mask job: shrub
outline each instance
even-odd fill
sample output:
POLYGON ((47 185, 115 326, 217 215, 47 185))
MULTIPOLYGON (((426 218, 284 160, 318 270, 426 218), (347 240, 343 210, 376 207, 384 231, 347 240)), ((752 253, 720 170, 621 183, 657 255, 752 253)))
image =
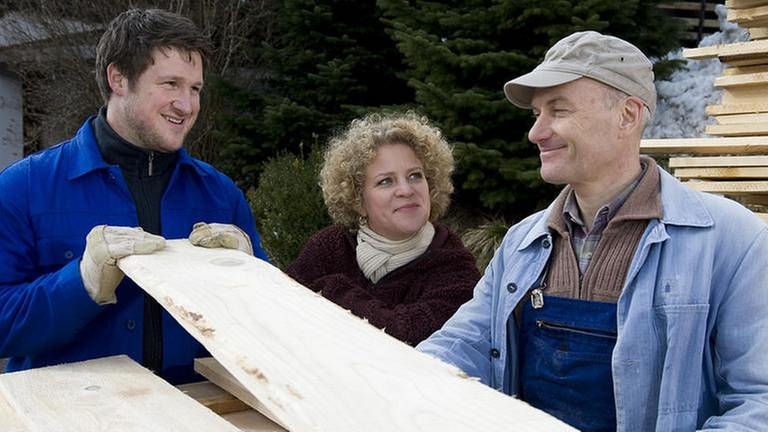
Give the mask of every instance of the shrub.
POLYGON ((481 273, 485 270, 507 231, 509 226, 503 218, 496 218, 494 219, 489 219, 475 228, 466 229, 462 234, 461 238, 464 244, 471 253, 475 256, 477 265, 481 273))
POLYGON ((325 207, 318 181, 319 168, 322 161, 322 152, 318 149, 313 149, 307 157, 285 154, 270 159, 264 165, 257 188, 249 190, 247 196, 259 227, 263 246, 273 264, 284 270, 295 259, 310 236, 317 231, 331 223, 325 207))

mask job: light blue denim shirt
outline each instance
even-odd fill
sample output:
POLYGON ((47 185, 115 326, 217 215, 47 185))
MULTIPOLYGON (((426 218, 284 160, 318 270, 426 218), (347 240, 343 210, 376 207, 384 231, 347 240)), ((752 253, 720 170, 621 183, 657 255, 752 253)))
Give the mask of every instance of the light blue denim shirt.
MULTIPOLYGON (((612 364, 618 431, 768 430, 768 225, 739 204, 727 199, 690 190, 662 169, 661 175, 662 219, 650 221, 635 252, 617 307, 618 337, 612 359, 612 364)), ((516 394, 518 365, 515 320, 510 318, 515 307, 539 276, 552 250, 552 240, 546 224, 550 208, 526 218, 511 228, 475 289, 473 299, 463 305, 445 325, 416 348, 456 366, 490 386, 511 395, 516 394)))

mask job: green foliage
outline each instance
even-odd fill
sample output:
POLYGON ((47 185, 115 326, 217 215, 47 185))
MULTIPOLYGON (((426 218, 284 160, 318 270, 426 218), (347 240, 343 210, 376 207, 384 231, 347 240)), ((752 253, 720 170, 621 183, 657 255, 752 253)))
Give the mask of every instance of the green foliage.
POLYGON ((270 159, 264 166, 257 188, 249 190, 247 197, 258 224, 263 246, 273 264, 282 269, 286 268, 295 258, 311 235, 331 223, 326 211, 318 181, 318 175, 322 160, 322 152, 314 148, 306 158, 289 154, 284 154, 270 159))
POLYGON ((416 103, 420 110, 445 132, 448 138, 456 147, 457 167, 455 200, 459 206, 500 212, 513 220, 542 207, 554 197, 557 188, 542 183, 538 174, 539 163, 536 148, 527 141, 526 133, 532 122, 530 112, 514 108, 504 97, 502 87, 507 80, 530 71, 540 62, 548 48, 558 40, 571 32, 590 29, 622 37, 636 44, 650 56, 661 56, 677 45, 679 25, 655 7, 659 1, 633 0, 618 2, 607 0, 471 0, 438 2, 414 0, 378 0, 385 17, 384 21, 407 65, 404 75, 415 92, 416 103))
POLYGON ((499 247, 509 227, 504 218, 495 218, 493 219, 488 219, 475 228, 468 229, 463 232, 461 238, 466 248, 475 256, 478 268, 482 273, 489 263, 498 247, 499 247))
POLYGON ((259 77, 260 88, 256 94, 241 94, 241 104, 222 114, 222 161, 228 173, 251 184, 261 168, 264 158, 282 151, 298 154, 301 147, 326 142, 330 135, 354 118, 381 107, 399 105, 413 100, 413 92, 399 76, 405 68, 393 41, 386 33, 374 0, 289 0, 274 3, 272 17, 274 38, 268 40, 256 49, 256 56, 264 60, 265 70, 259 77))

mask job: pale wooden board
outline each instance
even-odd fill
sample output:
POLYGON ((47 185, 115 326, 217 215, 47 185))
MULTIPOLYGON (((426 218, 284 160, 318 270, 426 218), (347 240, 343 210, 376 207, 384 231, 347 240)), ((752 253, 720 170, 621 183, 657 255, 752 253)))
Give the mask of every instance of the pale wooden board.
POLYGON ((728 9, 741 9, 757 7, 765 5, 768 5, 768 0, 725 0, 725 4, 728 9))
POLYGON ((411 431, 560 431, 573 429, 546 414, 467 377, 457 369, 416 350, 388 335, 299 284, 271 265, 238 251, 195 247, 184 240, 170 240, 164 250, 150 255, 134 255, 120 260, 119 267, 162 304, 246 388, 293 432, 312 431, 342 432, 411 431))
MULTIPOLYGON (((267 408, 259 401, 232 375, 217 361, 213 358, 203 358, 201 359, 195 359, 195 370, 200 374, 218 386, 224 389, 230 394, 235 396, 246 405, 256 410, 263 412, 267 412, 267 408)), ((271 425, 271 430, 282 431, 286 430, 274 422, 279 421, 269 412, 269 416, 265 415, 263 420, 271 425)))
POLYGON ((768 92, 768 85, 752 85, 754 86, 740 87, 732 87, 722 90, 721 105, 753 104, 765 103, 766 95, 768 92))
MULTIPOLYGON (((700 11, 701 7, 701 2, 695 1, 675 1, 673 2, 663 3, 658 5, 658 8, 672 11, 676 10, 687 11, 700 11)), ((715 11, 715 5, 711 3, 704 4, 706 11, 715 11)))
POLYGON ((756 213, 757 216, 761 218, 764 222, 768 223, 768 213, 756 213))
POLYGON ((727 12, 727 20, 738 24, 743 27, 758 26, 762 26, 768 19, 768 6, 763 5, 744 9, 729 9, 727 12))
POLYGON ((768 41, 760 40, 755 41, 751 41, 716 45, 719 58, 733 61, 764 58, 765 59, 768 54, 768 41))
POLYGON ((252 409, 248 410, 224 414, 221 416, 243 432, 284 432, 285 430, 268 419, 257 411, 252 409))
POLYGON ((768 178, 768 167, 709 167, 705 168, 680 168, 674 170, 674 175, 681 179, 699 178, 706 179, 759 179, 768 178))
POLYGON ((760 102, 756 103, 738 103, 730 104, 708 105, 705 110, 707 114, 713 116, 734 114, 757 113, 761 113, 768 112, 768 103, 760 102))
POLYGON ((671 157, 669 160, 669 168, 698 167, 754 167, 759 166, 768 167, 768 156, 704 156, 702 157, 671 157))
POLYGON ((125 356, 111 357, 11 373, 0 375, 0 393, 24 425, 22 430, 39 432, 100 431, 142 432, 147 431, 238 431, 235 427, 132 360, 125 356))
POLYGON ((183 393, 207 408, 220 415, 232 412, 242 411, 252 409, 242 401, 212 382, 206 381, 198 382, 180 385, 176 387, 183 393))
POLYGON ((718 124, 748 124, 761 123, 768 124, 768 113, 759 113, 755 114, 738 114, 732 115, 714 116, 714 117, 718 124))
POLYGON ((749 36, 751 40, 761 40, 768 39, 768 27, 748 27, 749 36))
POLYGON ((641 141, 641 152, 645 154, 738 154, 742 155, 768 153, 768 137, 761 136, 759 137, 740 137, 718 138, 692 138, 670 139, 645 139, 641 141))
POLYGON ((705 125, 705 133, 712 135, 717 135, 725 137, 748 137, 757 135, 762 136, 768 135, 768 123, 756 123, 752 124, 725 124, 705 125))
POLYGON ((719 193, 729 195, 768 194, 768 181, 697 181, 693 180, 685 182, 685 184, 697 190, 706 192, 719 193))
POLYGON ((16 413, 14 409, 9 404, 2 392, 0 390, 0 430, 7 432, 16 432, 29 431, 30 429, 24 425, 23 421, 16 413))
POLYGON ((715 87, 724 88, 730 88, 744 86, 752 86, 761 85, 766 86, 768 83, 768 72, 757 72, 755 73, 738 74, 728 75, 724 75, 716 78, 714 82, 715 87))
POLYGON ((688 59, 694 60, 698 60, 714 58, 718 57, 720 45, 713 45, 711 46, 695 48, 689 48, 683 49, 682 55, 688 59))
POLYGON ((722 70, 722 75, 725 76, 741 75, 750 74, 757 74, 764 73, 768 72, 768 65, 760 65, 756 66, 736 67, 727 67, 722 70))
POLYGON ((252 432, 286 432, 283 428, 277 425, 260 413, 247 405, 242 401, 217 385, 209 381, 181 385, 177 387, 180 391, 221 416, 240 430, 252 432))
MULTIPOLYGON (((760 66, 768 64, 768 53, 760 53, 749 56, 723 56, 719 57, 720 61, 732 67, 751 67, 760 66)), ((754 41, 755 42, 768 42, 768 41, 764 40, 754 41)))

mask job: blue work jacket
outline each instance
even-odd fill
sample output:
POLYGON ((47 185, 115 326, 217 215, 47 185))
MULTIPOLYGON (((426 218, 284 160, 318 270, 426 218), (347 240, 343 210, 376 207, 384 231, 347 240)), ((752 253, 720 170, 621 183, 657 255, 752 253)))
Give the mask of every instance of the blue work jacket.
MULTIPOLYGON (((617 306, 617 339, 611 360, 618 431, 766 430, 768 423, 768 226, 744 207, 728 199, 693 191, 662 170, 661 181, 662 219, 650 221, 640 241, 630 266, 617 306)), ((511 395, 518 392, 518 338, 513 310, 540 275, 552 251, 552 236, 546 225, 552 207, 525 219, 510 229, 475 289, 473 299, 463 305, 445 325, 416 348, 456 366, 490 386, 511 395)))
MULTIPOLYGON (((79 270, 79 263, 85 247, 86 234, 97 224, 138 227, 136 206, 119 167, 106 164, 102 158, 88 119, 72 139, 21 160, 0 172, 0 357, 10 356, 8 371, 121 354, 126 354, 138 362, 142 361, 142 345, 144 302, 143 291, 126 277, 116 290, 117 304, 101 306, 92 301, 84 287, 79 270)), ((251 212, 242 193, 230 179, 207 164, 193 158, 181 149, 179 158, 161 202, 162 235, 167 239, 187 238, 196 222, 236 224, 250 236, 256 256, 266 260, 251 212)), ((206 352, 165 310, 162 317, 163 335, 163 369, 159 374, 173 383, 191 381, 195 376, 192 368, 194 358, 206 352)))

